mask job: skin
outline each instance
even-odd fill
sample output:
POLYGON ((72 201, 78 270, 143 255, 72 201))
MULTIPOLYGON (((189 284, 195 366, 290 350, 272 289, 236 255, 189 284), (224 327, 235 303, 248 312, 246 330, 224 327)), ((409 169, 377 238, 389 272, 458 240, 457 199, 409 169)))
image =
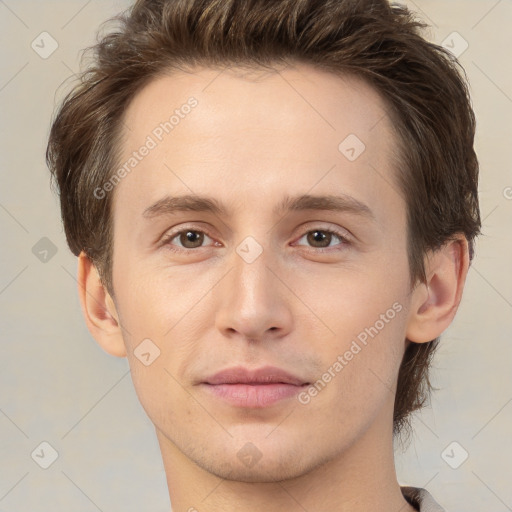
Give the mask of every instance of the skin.
POLYGON ((79 289, 83 312, 92 335, 109 354, 128 358, 137 395, 156 429, 174 511, 226 512, 237 511, 410 511, 397 482, 393 457, 392 417, 398 370, 407 342, 424 343, 436 338, 449 326, 457 310, 468 269, 467 242, 460 236, 426 258, 427 282, 411 288, 407 258, 405 201, 398 191, 392 157, 396 142, 384 102, 368 84, 350 76, 339 77, 299 63, 272 73, 238 69, 181 71, 154 79, 134 97, 124 115, 123 163, 154 129, 193 95, 199 103, 114 189, 113 299, 102 285, 93 263, 82 253, 79 258, 79 289), (395 303, 401 309, 306 405, 291 397, 263 409, 234 408, 205 392, 198 382, 218 371, 238 364, 252 368, 273 364, 312 383, 321 378, 364 329, 374 325, 395 303), (350 196, 370 208, 372 217, 349 211, 312 210, 272 213, 285 196, 301 194, 350 196), (141 214, 164 195, 178 196, 186 194, 213 197, 227 208, 227 215, 184 210, 147 219, 141 214), (356 134, 367 148, 355 161, 349 161, 337 147, 350 134, 356 134), (160 356, 146 367, 133 352, 147 337, 160 349, 160 356), (235 250, 248 235, 259 244, 263 252, 249 264, 235 250), (164 236, 192 229, 206 234, 198 243, 177 235, 162 245, 164 236), (250 467, 236 455, 244 446, 261 457, 250 467), (326 241, 311 236, 317 230, 338 230, 344 238, 326 234, 326 241))

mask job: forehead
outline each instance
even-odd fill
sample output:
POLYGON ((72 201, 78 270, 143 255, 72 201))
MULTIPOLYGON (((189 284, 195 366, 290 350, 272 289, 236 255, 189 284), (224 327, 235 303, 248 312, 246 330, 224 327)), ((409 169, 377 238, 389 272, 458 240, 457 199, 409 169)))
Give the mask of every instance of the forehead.
MULTIPOLYGON (((382 193, 383 184, 393 182, 391 160, 396 144, 386 105, 377 92, 362 79, 347 75, 340 76, 301 63, 272 72, 233 68, 222 69, 198 68, 188 71, 174 71, 152 80, 135 96, 126 109, 123 121, 122 165, 133 159, 133 169, 125 165, 129 175, 115 188, 114 202, 121 194, 141 211, 165 193, 183 193, 214 194, 221 200, 238 200, 241 209, 255 198, 272 197, 274 189, 276 202, 280 192, 295 188, 304 192, 316 187, 330 192, 336 186, 342 186, 343 192, 359 194, 371 200, 382 193)), ((396 197, 396 189, 388 191, 396 197)))
MULTIPOLYGON (((311 137, 318 129, 322 135, 328 137, 330 132, 337 132, 338 138, 344 130, 351 129, 369 142, 371 130, 387 116, 387 108, 377 91, 361 78, 346 74, 335 74, 304 64, 294 64, 293 66, 277 68, 273 71, 233 67, 227 68, 193 68, 189 71, 175 70, 153 79, 137 93, 128 106, 124 115, 125 140, 129 141, 149 133, 163 121, 168 120, 177 109, 177 114, 192 97, 197 100, 199 108, 194 108, 194 117, 201 121, 202 129, 198 136, 206 135, 208 129, 220 135, 233 134, 233 129, 242 126, 249 129, 246 122, 249 114, 252 129, 277 130, 289 129, 297 136, 300 130, 305 137, 311 137), (307 121, 305 125, 297 126, 297 120, 307 121), (218 121, 227 121, 221 125, 218 121)), ((384 131, 389 127, 384 123, 384 131)))

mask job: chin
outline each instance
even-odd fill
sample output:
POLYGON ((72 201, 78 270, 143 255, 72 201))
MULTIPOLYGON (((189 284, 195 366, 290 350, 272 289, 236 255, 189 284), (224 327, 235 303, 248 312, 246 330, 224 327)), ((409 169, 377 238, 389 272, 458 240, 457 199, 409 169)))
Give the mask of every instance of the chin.
POLYGON ((251 467, 246 465, 236 457, 234 461, 227 461, 221 462, 217 460, 213 461, 195 461, 204 469, 220 478, 230 481, 253 483, 273 483, 297 478, 312 469, 305 467, 303 461, 293 460, 287 455, 284 460, 278 460, 275 453, 271 460, 267 458, 264 462, 263 457, 251 467))

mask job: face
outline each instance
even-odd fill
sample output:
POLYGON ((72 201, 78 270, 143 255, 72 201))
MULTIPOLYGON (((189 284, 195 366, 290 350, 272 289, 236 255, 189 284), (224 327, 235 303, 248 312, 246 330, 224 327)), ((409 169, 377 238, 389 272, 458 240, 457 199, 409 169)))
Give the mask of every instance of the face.
POLYGON ((113 191, 114 232, 113 281, 116 308, 137 394, 156 430, 161 444, 175 447, 202 468, 221 477, 246 481, 266 481, 298 476, 342 454, 370 431, 390 434, 396 378, 405 346, 410 293, 407 255, 405 202, 398 192, 392 156, 396 143, 383 101, 370 86, 356 78, 336 76, 301 64, 273 73, 204 69, 157 78, 138 93, 125 113, 121 179, 113 191), (251 370, 274 367, 297 379, 292 383, 275 370, 251 374, 251 370), (232 372, 215 380, 217 372, 244 367, 248 374, 232 372), (257 375, 275 383, 255 383, 257 375))

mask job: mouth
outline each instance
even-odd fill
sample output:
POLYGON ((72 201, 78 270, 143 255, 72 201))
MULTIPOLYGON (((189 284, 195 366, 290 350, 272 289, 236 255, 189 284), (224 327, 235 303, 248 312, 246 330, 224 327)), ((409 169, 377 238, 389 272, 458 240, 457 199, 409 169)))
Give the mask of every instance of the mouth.
POLYGON ((201 386, 215 397, 235 407, 250 408, 261 408, 268 407, 282 400, 291 398, 297 394, 304 388, 310 384, 299 377, 276 367, 268 366, 252 370, 242 367, 229 368, 217 373, 201 382, 201 386))

